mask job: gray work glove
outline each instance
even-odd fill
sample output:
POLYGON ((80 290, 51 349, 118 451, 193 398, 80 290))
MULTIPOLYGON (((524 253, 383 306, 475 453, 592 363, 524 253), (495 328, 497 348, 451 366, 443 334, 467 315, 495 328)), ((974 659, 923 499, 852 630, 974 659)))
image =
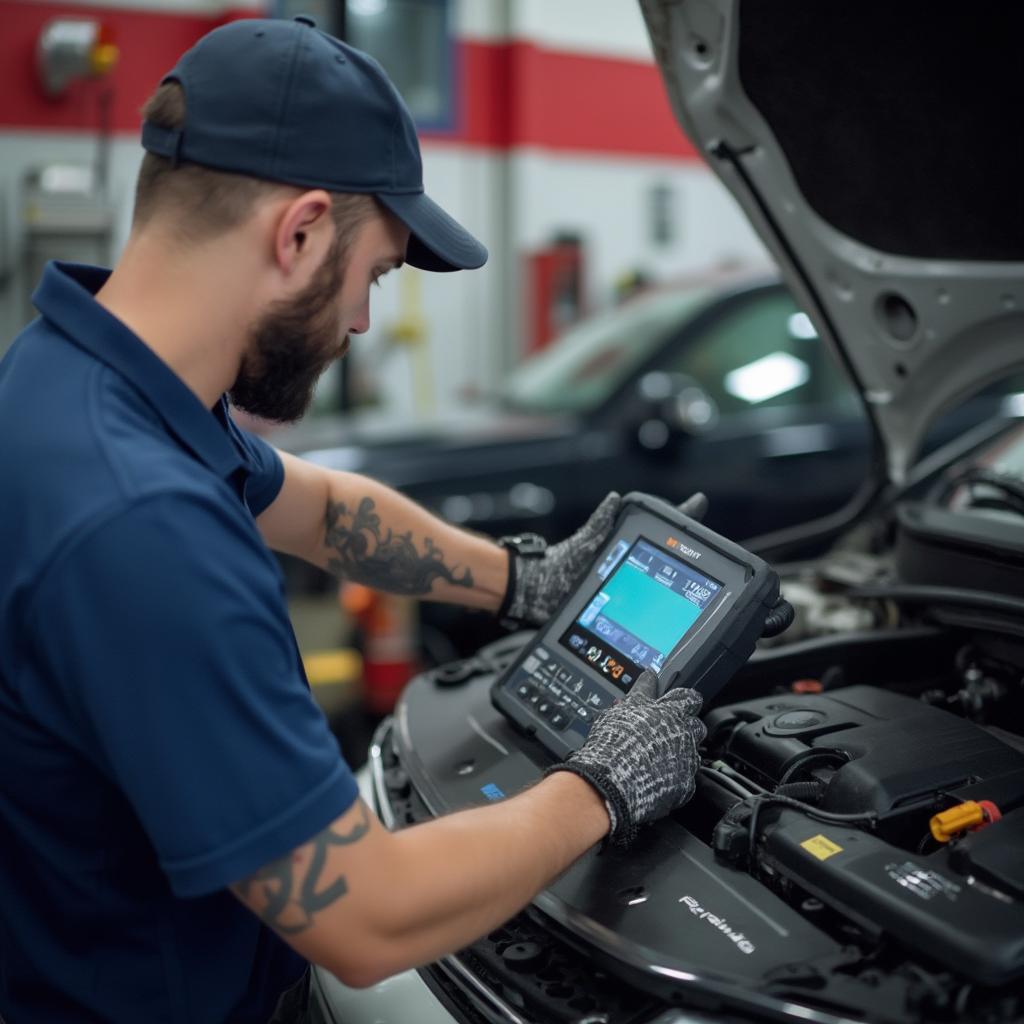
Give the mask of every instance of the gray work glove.
POLYGON ((626 697, 598 716, 584 745, 564 762, 550 767, 544 775, 561 770, 572 771, 592 785, 604 799, 611 819, 610 841, 627 846, 635 837, 637 826, 658 819, 688 801, 694 793, 696 774, 700 764, 698 747, 706 735, 705 725, 697 716, 703 701, 698 691, 685 688, 672 689, 656 700, 657 676, 648 670, 642 673, 626 697))
POLYGON ((499 614, 501 618, 525 625, 542 625, 548 621, 576 580, 606 540, 618 513, 621 501, 618 493, 610 491, 584 525, 567 539, 546 549, 539 557, 527 556, 511 551, 508 591, 499 614))

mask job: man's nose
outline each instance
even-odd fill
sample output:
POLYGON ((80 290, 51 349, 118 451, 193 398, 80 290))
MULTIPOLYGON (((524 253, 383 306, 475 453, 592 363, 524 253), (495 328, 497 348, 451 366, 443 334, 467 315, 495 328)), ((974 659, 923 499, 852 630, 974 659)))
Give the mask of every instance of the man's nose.
POLYGON ((349 333, 356 334, 363 334, 369 329, 370 323, 370 319, 369 302, 367 301, 362 308, 349 327, 349 333))

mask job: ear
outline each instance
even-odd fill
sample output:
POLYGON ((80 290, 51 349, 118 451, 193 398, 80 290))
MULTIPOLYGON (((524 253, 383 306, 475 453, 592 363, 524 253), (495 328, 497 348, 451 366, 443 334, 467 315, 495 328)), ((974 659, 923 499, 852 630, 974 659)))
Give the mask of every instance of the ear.
POLYGON ((281 208, 277 218, 274 234, 274 260, 281 273, 287 277, 310 273, 320 265, 334 240, 334 225, 331 213, 331 198, 325 190, 317 189, 301 193, 281 208))

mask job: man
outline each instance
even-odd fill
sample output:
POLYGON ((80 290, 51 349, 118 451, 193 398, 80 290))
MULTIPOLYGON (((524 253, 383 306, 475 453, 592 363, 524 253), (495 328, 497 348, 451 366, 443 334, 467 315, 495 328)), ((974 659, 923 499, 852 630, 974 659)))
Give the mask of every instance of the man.
POLYGON ((271 548, 298 556, 352 579, 390 590, 497 610, 527 623, 543 621, 606 535, 619 501, 612 494, 580 532, 533 559, 443 524, 398 494, 366 478, 323 470, 275 451, 230 422, 225 396, 257 415, 286 420, 301 415, 319 374, 369 322, 369 285, 404 261, 432 271, 478 267, 485 250, 423 194, 418 145, 407 110, 376 63, 298 20, 237 22, 215 30, 185 55, 147 105, 134 222, 123 256, 113 271, 56 264, 48 267, 35 297, 41 317, 18 338, 0 368, 0 473, 4 481, 0 536, 0 1014, 11 1021, 254 1022, 283 1019, 309 960, 360 986, 457 949, 511 916, 586 849, 606 836, 627 842, 636 826, 682 803, 693 789, 700 699, 687 690, 657 701, 640 691, 600 718, 586 747, 522 795, 398 833, 388 833, 365 806, 305 682, 271 548))

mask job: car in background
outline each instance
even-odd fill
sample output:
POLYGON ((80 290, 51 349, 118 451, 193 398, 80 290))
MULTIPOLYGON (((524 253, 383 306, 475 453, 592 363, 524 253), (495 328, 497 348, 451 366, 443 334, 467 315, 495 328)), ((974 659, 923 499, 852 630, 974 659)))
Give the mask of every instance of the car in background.
MULTIPOLYGON (((709 525, 729 536, 743 538, 780 529, 807 518, 827 515, 848 501, 866 475, 870 459, 870 431, 855 392, 786 287, 772 272, 736 271, 710 273, 654 289, 577 323, 546 347, 514 368, 498 393, 424 423, 397 425, 376 415, 310 419, 271 438, 275 444, 327 467, 363 473, 389 484, 452 523, 494 536, 531 531, 557 542, 581 525, 609 490, 654 492, 678 503, 698 489, 710 498, 709 525)), ((492 614, 425 602, 418 608, 416 644, 419 664, 432 665, 469 654, 504 632, 492 614)), ((288 591, 302 593, 334 586, 333 580, 304 563, 284 558, 288 591)), ((353 636, 357 648, 365 645, 361 618, 353 636)))
MULTIPOLYGON (((363 473, 389 484, 452 523, 495 536, 531 531, 557 542, 581 525, 609 490, 653 492, 677 503, 699 489, 709 497, 708 526, 730 537, 747 540, 828 515, 845 505, 861 486, 876 455, 863 405, 835 353, 826 346, 778 276, 765 271, 714 272, 652 289, 615 308, 587 317, 512 370, 501 390, 466 407, 416 425, 397 425, 372 414, 308 420, 271 438, 277 445, 327 467, 363 473)), ((492 615, 451 606, 424 604, 420 610, 420 660, 430 665, 468 654, 501 633, 492 615)), ((996 389, 943 418, 925 442, 928 448, 1001 411, 1003 391, 996 389)), ((289 590, 302 592, 334 585, 329 578, 301 562, 284 560, 289 590)), ((815 553, 813 542, 794 554, 815 553)))
POLYGON ((652 491, 680 501, 698 488, 711 498, 710 526, 738 537, 775 529, 835 509, 851 496, 868 465, 870 435, 855 393, 786 288, 771 274, 717 273, 658 288, 574 325, 547 347, 514 368, 498 392, 450 414, 400 428, 370 416, 310 421, 275 436, 275 443, 325 466, 364 473, 390 484, 452 522, 494 535, 531 531, 559 540, 581 524, 610 489, 652 491))

